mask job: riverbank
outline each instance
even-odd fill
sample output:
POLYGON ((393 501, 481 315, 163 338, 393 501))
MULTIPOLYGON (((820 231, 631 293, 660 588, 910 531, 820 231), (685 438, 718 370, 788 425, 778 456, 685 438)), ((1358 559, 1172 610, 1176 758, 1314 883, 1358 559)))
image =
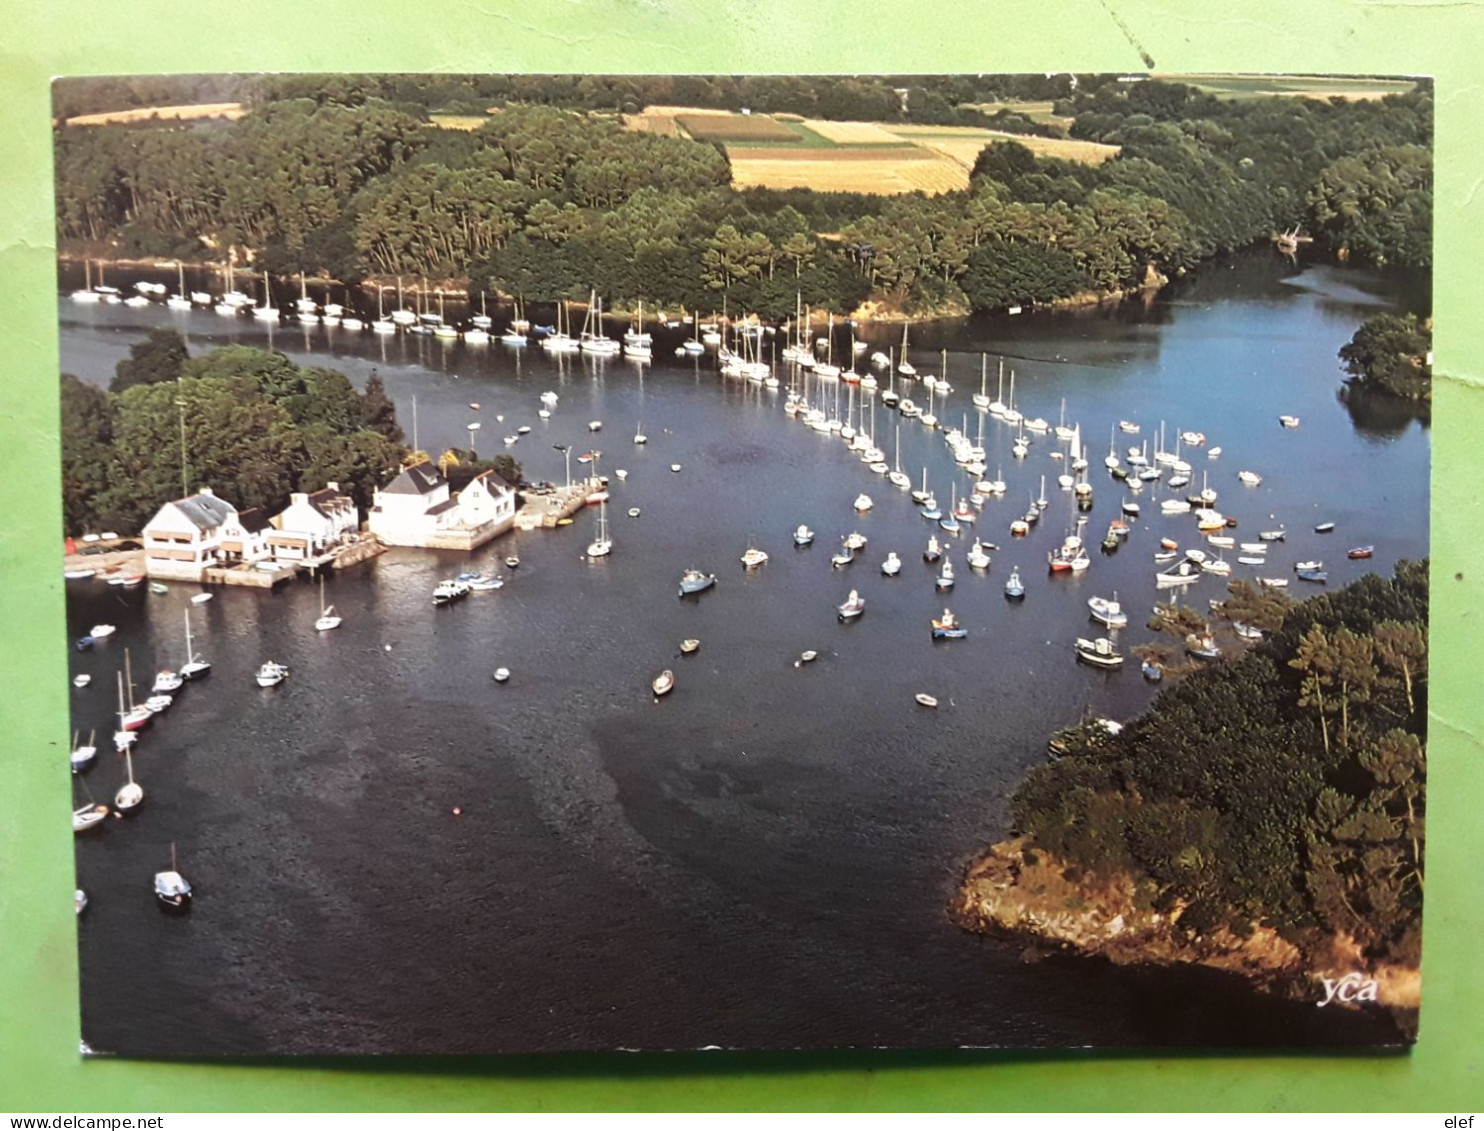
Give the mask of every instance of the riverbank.
MULTIPOLYGON (((370 275, 353 282, 320 274, 306 277, 311 288, 346 288, 363 296, 368 308, 376 303, 379 293, 401 287, 407 295, 424 294, 466 303, 471 279, 465 276, 439 280, 419 279, 410 284, 407 279, 370 275)), ((964 301, 948 300, 927 308, 900 310, 882 295, 865 300, 847 316, 854 321, 881 324, 927 323, 956 319, 1006 308, 989 308, 978 312, 964 301)), ((1043 300, 1027 299, 1022 306, 1008 308, 1009 313, 1088 308, 1155 294, 1171 280, 1150 265, 1140 285, 1108 291, 1085 290, 1068 296, 1043 300)), ((178 259, 156 256, 112 256, 91 251, 58 251, 58 262, 76 265, 87 263, 101 269, 173 271, 179 266, 195 271, 222 272, 222 262, 197 258, 178 259)), ((604 316, 634 320, 641 314, 639 306, 616 301, 604 304, 604 316)), ((246 251, 234 268, 248 277, 257 271, 252 253, 246 251)), ((808 325, 824 327, 828 322, 828 311, 811 310, 808 325)), ((512 305, 522 300, 521 296, 496 292, 495 305, 512 305)), ((742 321, 693 310, 698 318, 723 324, 742 321)), ((587 304, 578 299, 558 300, 570 309, 587 310, 587 304)), ((667 311, 650 304, 645 312, 651 317, 670 317, 667 311)), ((297 282, 297 275, 277 273, 271 278, 284 284, 297 282)))
POLYGON ((1027 845, 1023 837, 996 844, 970 862, 949 907, 950 918, 965 930, 1011 938, 1081 956, 1103 958, 1117 965, 1195 966, 1240 976, 1256 989, 1322 1007, 1385 1008, 1408 1036, 1415 1036, 1420 997, 1419 968, 1369 961, 1352 938, 1308 932, 1280 932, 1257 923, 1235 930, 1227 926, 1193 938, 1179 927, 1183 904, 1161 913, 1149 905, 1148 895, 1131 876, 1096 877, 1027 845))

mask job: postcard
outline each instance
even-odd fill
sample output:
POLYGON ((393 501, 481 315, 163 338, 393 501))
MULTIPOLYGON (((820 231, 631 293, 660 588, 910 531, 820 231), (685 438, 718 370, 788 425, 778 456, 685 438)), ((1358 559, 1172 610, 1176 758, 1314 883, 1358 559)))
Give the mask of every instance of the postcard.
POLYGON ((1417 77, 1066 74, 930 76, 226 75, 58 79, 54 87, 64 540, 72 731, 76 889, 85 1052, 138 1057, 502 1053, 615 1049, 1393 1047, 1415 1040, 1421 1002, 1428 626, 1433 91, 1417 77))

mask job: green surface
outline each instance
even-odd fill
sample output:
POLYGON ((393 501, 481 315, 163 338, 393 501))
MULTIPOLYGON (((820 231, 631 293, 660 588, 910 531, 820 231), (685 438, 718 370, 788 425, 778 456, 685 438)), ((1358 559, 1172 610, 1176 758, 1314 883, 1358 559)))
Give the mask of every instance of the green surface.
POLYGON ((2 0, 4 61, 0 69, 0 326, 4 331, 0 516, 0 713, 5 800, 0 822, 0 1110, 77 1111, 621 1108, 1466 1110, 1484 1095, 1484 960, 1480 960, 1484 785, 1478 625, 1484 568, 1473 561, 1484 527, 1477 501, 1484 416, 1484 323, 1475 306, 1484 230, 1474 198, 1484 174, 1484 89, 1477 81, 1484 25, 1474 5, 1276 0, 1212 5, 1203 0, 1030 0, 969 4, 666 0, 467 4, 262 0, 241 11, 173 0, 146 5, 2 0), (1137 70, 1148 64, 1163 70, 1435 74, 1438 90, 1434 596, 1430 822, 1422 1039, 1411 1055, 1197 1056, 990 1053, 666 1054, 443 1061, 315 1062, 238 1065, 79 1060, 68 785, 60 767, 68 738, 56 427, 57 373, 47 83, 51 75, 226 70, 844 71, 1137 70))

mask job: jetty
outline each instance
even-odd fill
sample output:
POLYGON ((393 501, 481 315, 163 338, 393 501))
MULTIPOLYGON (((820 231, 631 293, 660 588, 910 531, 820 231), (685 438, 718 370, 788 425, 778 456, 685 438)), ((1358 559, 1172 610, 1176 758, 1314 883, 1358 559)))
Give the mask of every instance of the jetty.
POLYGON ((601 488, 601 480, 581 481, 540 494, 532 492, 524 495, 522 503, 515 516, 515 524, 518 529, 526 531, 540 528, 547 529, 556 527, 561 519, 571 517, 586 505, 587 496, 593 491, 601 488))

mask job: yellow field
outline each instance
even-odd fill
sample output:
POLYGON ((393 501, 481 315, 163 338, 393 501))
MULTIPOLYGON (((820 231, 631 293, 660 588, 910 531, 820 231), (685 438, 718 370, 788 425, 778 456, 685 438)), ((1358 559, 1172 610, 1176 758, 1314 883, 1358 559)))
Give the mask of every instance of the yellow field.
POLYGON ((829 141, 845 145, 874 144, 890 144, 900 141, 899 137, 877 123, 808 119, 802 124, 829 141))
POLYGON ((483 127, 488 120, 488 116, 463 115, 430 115, 430 124, 436 128, 465 131, 472 131, 483 127))
POLYGON ((967 168, 923 150, 912 153, 899 150, 799 150, 781 154, 776 150, 745 149, 729 151, 735 187, 807 188, 819 191, 848 192, 878 195, 895 195, 920 191, 931 195, 967 188, 967 168))
POLYGON ((69 126, 93 126, 109 124, 132 123, 153 120, 171 120, 182 121, 217 117, 235 120, 249 112, 238 102, 149 107, 95 114, 81 115, 67 119, 65 124, 69 126))
POLYGON ((1046 138, 971 127, 893 126, 890 131, 904 139, 931 149, 971 167, 985 145, 1007 140, 1020 143, 1037 155, 1074 161, 1086 164, 1100 164, 1119 153, 1121 147, 1074 139, 1046 138))

